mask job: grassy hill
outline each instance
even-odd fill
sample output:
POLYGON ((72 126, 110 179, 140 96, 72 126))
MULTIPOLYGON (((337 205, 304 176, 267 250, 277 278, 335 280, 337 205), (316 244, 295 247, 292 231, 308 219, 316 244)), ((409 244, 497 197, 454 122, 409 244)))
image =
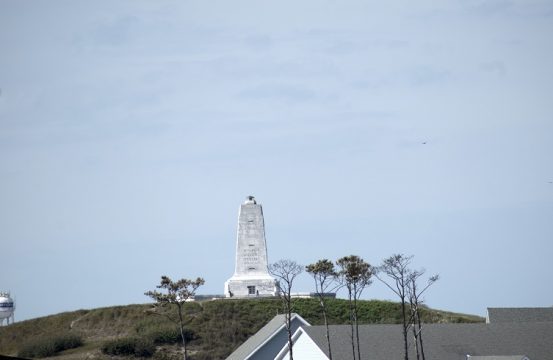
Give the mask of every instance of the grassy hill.
MULTIPOLYGON (((55 357, 59 360, 78 359, 112 359, 113 357, 102 352, 102 347, 113 346, 108 343, 119 338, 119 343, 129 340, 142 351, 137 351, 138 357, 148 356, 154 359, 180 359, 176 342, 178 335, 173 324, 164 317, 150 314, 147 310, 152 306, 144 304, 111 307, 88 310, 81 310, 63 313, 16 323, 7 327, 0 328, 0 354, 39 357, 29 350, 38 349, 51 349, 54 343, 71 343, 75 348, 59 352, 55 357)), ((190 339, 190 352, 193 360, 223 359, 238 346, 281 311, 281 303, 276 299, 265 299, 245 300, 233 299, 196 302, 186 304, 188 335, 190 339)), ((359 317, 361 323, 399 323, 401 318, 400 307, 398 303, 374 300, 359 302, 359 317)), ((424 308, 422 314, 424 321, 433 323, 472 322, 484 322, 483 318, 475 316, 459 314, 424 308)), ((296 299, 296 311, 310 323, 315 325, 323 323, 317 299, 296 299)), ((348 302, 342 299, 331 299, 329 303, 329 321, 333 324, 344 324, 348 322, 348 302)))

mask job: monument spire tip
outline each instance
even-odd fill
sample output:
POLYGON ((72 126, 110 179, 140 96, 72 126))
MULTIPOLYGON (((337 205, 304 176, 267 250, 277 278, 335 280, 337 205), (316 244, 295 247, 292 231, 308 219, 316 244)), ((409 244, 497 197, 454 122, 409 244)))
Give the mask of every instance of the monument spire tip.
POLYGON ((254 196, 250 195, 246 198, 245 204, 256 204, 256 201, 254 196))

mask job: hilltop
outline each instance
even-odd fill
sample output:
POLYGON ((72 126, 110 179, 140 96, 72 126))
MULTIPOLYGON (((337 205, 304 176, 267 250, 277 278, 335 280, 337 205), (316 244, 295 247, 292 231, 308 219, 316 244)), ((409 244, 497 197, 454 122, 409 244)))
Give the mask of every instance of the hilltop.
MULTIPOLYGON (((100 350, 108 342, 115 339, 130 339, 144 346, 149 346, 154 349, 152 355, 154 359, 168 359, 177 358, 175 341, 178 337, 171 323, 163 317, 147 313, 152 305, 143 304, 137 305, 118 306, 62 313, 16 323, 7 327, 0 328, 0 355, 20 355, 34 346, 44 347, 56 339, 79 339, 81 345, 73 349, 60 352, 55 358, 59 360, 80 359, 112 359, 100 350)), ((188 334, 192 360, 223 359, 238 346, 281 311, 281 302, 277 299, 235 299, 194 302, 186 304, 188 334)), ((399 323, 401 315, 399 303, 376 300, 359 301, 359 317, 361 323, 399 323)), ((422 315, 425 322, 438 323, 483 322, 481 317, 423 308, 422 315)), ((297 299, 295 311, 313 325, 322 324, 322 320, 317 299, 297 299)), ((329 304, 329 321, 333 324, 345 324, 348 320, 348 302, 342 299, 330 299, 329 304)), ((146 350, 142 355, 150 355, 146 350)))

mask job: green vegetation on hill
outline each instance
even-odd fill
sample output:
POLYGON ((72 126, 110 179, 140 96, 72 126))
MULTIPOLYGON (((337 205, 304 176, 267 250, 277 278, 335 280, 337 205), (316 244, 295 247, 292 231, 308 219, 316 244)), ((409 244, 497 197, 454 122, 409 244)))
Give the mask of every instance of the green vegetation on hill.
MULTIPOLYGON (((25 355, 25 349, 32 348, 33 344, 48 348, 44 343, 59 339, 82 339, 82 346, 67 350, 59 346, 55 352, 46 354, 50 356, 57 352, 56 360, 93 358, 99 359, 110 359, 111 355, 126 356, 151 356, 155 359, 179 359, 177 342, 179 338, 174 325, 163 317, 149 314, 150 304, 111 307, 88 310, 81 310, 24 321, 0 329, 0 355, 25 355)), ((223 359, 282 310, 279 299, 261 299, 249 300, 231 299, 187 303, 187 335, 190 340, 190 354, 193 360, 223 359)), ((401 321, 400 305, 394 302, 372 300, 359 302, 359 323, 397 323, 401 321)), ((424 321, 434 323, 483 322, 481 317, 459 314, 424 308, 422 314, 424 321)), ((323 323, 318 301, 314 299, 295 299, 295 311, 313 325, 318 325, 323 323)), ((347 301, 342 299, 328 299, 328 315, 330 324, 344 324, 348 322, 349 310, 347 301)), ((40 353, 31 356, 39 357, 40 353)))
POLYGON ((42 358, 52 356, 65 350, 72 349, 82 346, 83 344, 82 338, 78 335, 72 334, 67 334, 63 335, 46 337, 42 337, 25 343, 23 347, 19 350, 18 355, 25 358, 42 358))

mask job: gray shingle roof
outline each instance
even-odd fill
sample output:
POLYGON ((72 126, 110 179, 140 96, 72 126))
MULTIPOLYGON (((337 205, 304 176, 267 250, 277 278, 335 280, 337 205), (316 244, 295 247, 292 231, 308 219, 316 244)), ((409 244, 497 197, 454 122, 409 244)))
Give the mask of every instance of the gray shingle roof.
POLYGON ((553 321, 553 307, 534 307, 532 308, 528 307, 526 308, 487 308, 488 316, 487 320, 491 323, 516 322, 540 322, 553 321))
POLYGON ((529 360, 526 356, 520 355, 514 355, 512 356, 472 356, 471 355, 470 360, 529 360))
MULTIPOLYGON (((242 344, 230 355, 225 360, 244 360, 249 356, 261 345, 268 340, 282 328, 285 326, 285 314, 281 314, 276 316, 257 332, 242 344)), ((302 317, 294 313, 291 320, 298 319, 303 323, 309 325, 302 317)))
MULTIPOLYGON (((466 324, 425 324, 423 332, 423 343, 427 360, 465 360, 467 354, 475 356, 512 356, 518 354, 526 355, 531 360, 553 360, 553 322, 529 323, 466 324)), ((403 352, 402 331, 400 325, 360 325, 359 330, 361 342, 361 353, 363 359, 379 360, 403 359, 403 352)), ((352 353, 349 326, 331 326, 331 343, 334 360, 352 360, 352 353)), ((326 354, 325 328, 321 326, 304 327, 306 332, 326 354)), ((410 346, 411 356, 416 359, 413 346, 410 346)))

